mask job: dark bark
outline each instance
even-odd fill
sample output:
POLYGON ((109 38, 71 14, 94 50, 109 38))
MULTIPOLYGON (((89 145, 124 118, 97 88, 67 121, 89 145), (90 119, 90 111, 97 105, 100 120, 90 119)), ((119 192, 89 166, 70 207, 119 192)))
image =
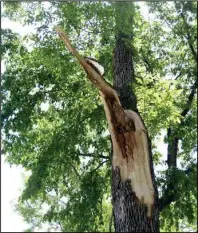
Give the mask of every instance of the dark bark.
MULTIPOLYGON (((114 168, 112 166, 112 199, 114 219, 114 226, 116 232, 159 232, 159 221, 158 198, 158 193, 155 181, 152 158, 151 145, 149 138, 148 138, 150 161, 150 165, 152 180, 155 192, 154 197, 154 204, 152 208, 152 213, 150 217, 147 216, 148 210, 146 205, 140 203, 138 199, 133 191, 131 187, 130 180, 123 181, 121 180, 120 171, 118 167, 114 168)), ((119 96, 120 101, 124 109, 130 109, 138 113, 136 97, 132 89, 132 85, 135 81, 133 64, 133 51, 131 47, 127 42, 132 40, 132 35, 127 35, 120 31, 119 30, 116 36, 116 41, 115 45, 113 69, 114 79, 114 88, 117 92, 119 96)))
POLYGON ((177 162, 178 144, 179 140, 177 136, 174 136, 174 133, 172 129, 170 127, 167 132, 168 142, 167 161, 168 167, 168 171, 170 171, 171 171, 171 173, 169 172, 169 176, 167 178, 168 182, 167 183, 167 187, 164 192, 162 196, 159 201, 159 207, 160 211, 161 211, 168 206, 174 201, 176 200, 176 195, 177 191, 175 188, 175 174, 177 167, 177 162))
POLYGON ((137 112, 137 103, 135 94, 131 91, 132 89, 132 85, 134 82, 134 76, 133 59, 132 61, 133 56, 133 52, 131 47, 127 46, 127 40, 132 40, 131 36, 127 36, 123 33, 119 33, 116 37, 115 51, 114 56, 114 65, 113 69, 114 77, 114 88, 117 92, 119 95, 122 106, 125 109, 132 109, 132 110, 137 112))
POLYGON ((177 159, 178 143, 178 137, 175 136, 173 139, 170 139, 172 135, 172 131, 170 127, 168 130, 167 137, 168 135, 168 140, 170 140, 170 142, 168 144, 168 150, 167 163, 169 168, 171 167, 175 167, 176 169, 177 165, 177 159))
POLYGON ((147 217, 147 207, 143 204, 138 201, 136 195, 132 192, 131 188, 130 181, 122 182, 120 176, 120 172, 118 168, 113 171, 112 178, 113 176, 112 183, 113 206, 114 214, 114 222, 115 232, 159 232, 159 212, 157 206, 153 206, 152 211, 152 217, 150 218, 147 217))

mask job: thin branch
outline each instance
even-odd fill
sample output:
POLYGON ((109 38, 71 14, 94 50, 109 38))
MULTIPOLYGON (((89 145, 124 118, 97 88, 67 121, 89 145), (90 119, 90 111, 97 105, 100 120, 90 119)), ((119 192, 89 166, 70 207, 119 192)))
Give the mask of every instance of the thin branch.
POLYGON ((60 221, 58 221, 59 227, 60 228, 63 233, 64 231, 64 227, 63 229, 62 225, 60 221))
POLYGON ((108 161, 110 160, 108 159, 106 160, 99 164, 100 165, 91 171, 89 172, 92 173, 99 169, 102 165, 108 161))
POLYGON ((185 25, 185 26, 187 33, 187 37, 185 37, 187 40, 192 53, 194 58, 197 63, 198 61, 197 54, 191 42, 192 42, 192 39, 189 31, 189 27, 188 23, 187 23, 184 15, 182 11, 181 14, 180 14, 182 18, 185 25))
POLYGON ((75 172, 77 176, 81 179, 81 176, 73 165, 71 163, 71 166, 75 172))
POLYGON ((84 154, 80 153, 79 156, 87 157, 91 157, 100 158, 107 159, 110 157, 102 155, 97 156, 93 153, 84 154))
POLYGON ((139 56, 141 60, 145 63, 145 66, 148 72, 151 72, 153 75, 153 69, 151 65, 149 64, 148 60, 145 56, 141 57, 143 56, 139 56))
POLYGON ((190 35, 191 34, 187 33, 187 37, 185 37, 187 40, 190 48, 193 56, 196 62, 197 64, 198 62, 197 53, 196 52, 191 42, 190 43, 191 39, 190 35))
POLYGON ((180 73, 176 76, 175 80, 177 80, 182 74, 181 70, 180 73))
MULTIPOLYGON (((180 13, 180 15, 182 18, 184 23, 185 23, 187 34, 187 36, 184 36, 187 40, 192 53, 194 58, 197 63, 198 61, 198 59, 197 54, 191 42, 192 40, 192 39, 189 32, 189 26, 186 21, 183 13, 184 12, 180 13)), ((165 22, 173 32, 173 33, 177 34, 177 33, 174 28, 174 27, 171 26, 169 22, 165 19, 164 20, 165 22)))
POLYGON ((188 98, 186 105, 187 107, 181 112, 181 116, 185 117, 189 111, 192 104, 193 100, 196 90, 198 83, 198 79, 196 79, 196 80, 192 87, 191 88, 191 92, 188 98))
POLYGON ((165 23, 166 23, 171 30, 175 33, 174 27, 170 24, 166 18, 164 18, 165 23))

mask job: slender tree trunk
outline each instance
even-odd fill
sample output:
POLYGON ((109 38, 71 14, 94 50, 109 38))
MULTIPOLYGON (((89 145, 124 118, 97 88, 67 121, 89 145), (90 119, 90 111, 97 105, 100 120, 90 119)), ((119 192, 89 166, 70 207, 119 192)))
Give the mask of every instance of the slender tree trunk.
MULTIPOLYGON (((123 180, 121 177, 121 172, 119 167, 114 164, 112 166, 112 198, 115 232, 159 232, 159 221, 158 198, 158 193, 156 187, 152 161, 151 145, 147 132, 148 145, 150 173, 154 190, 154 201, 150 211, 149 207, 143 203, 137 198, 135 190, 133 190, 133 186, 130 179, 123 180), (150 214, 147 214, 149 210, 150 214)), ((120 101, 124 109, 130 109, 136 112, 138 112, 137 108, 136 97, 132 89, 132 85, 135 80, 134 76, 133 59, 133 53, 132 48, 129 43, 132 38, 132 34, 125 34, 122 29, 118 28, 116 38, 115 48, 114 55, 114 65, 113 69, 114 75, 114 88, 117 92, 119 96, 120 101)), ((118 20, 121 18, 119 13, 125 11, 132 10, 128 7, 120 4, 117 10, 119 15, 118 20)), ((127 23, 126 18, 124 23, 127 23)))

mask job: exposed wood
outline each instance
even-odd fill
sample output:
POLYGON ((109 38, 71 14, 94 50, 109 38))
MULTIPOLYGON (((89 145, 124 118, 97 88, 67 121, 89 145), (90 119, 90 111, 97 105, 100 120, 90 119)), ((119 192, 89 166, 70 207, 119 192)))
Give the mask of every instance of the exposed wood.
POLYGON ((63 41, 70 52, 77 58, 79 62, 87 73, 88 75, 89 80, 100 90, 106 94, 104 95, 110 95, 112 99, 113 97, 117 103, 120 104, 119 98, 118 97, 115 91, 108 82, 106 82, 104 78, 97 73, 86 61, 71 44, 68 38, 64 33, 59 27, 55 27, 56 30, 60 37, 63 41))

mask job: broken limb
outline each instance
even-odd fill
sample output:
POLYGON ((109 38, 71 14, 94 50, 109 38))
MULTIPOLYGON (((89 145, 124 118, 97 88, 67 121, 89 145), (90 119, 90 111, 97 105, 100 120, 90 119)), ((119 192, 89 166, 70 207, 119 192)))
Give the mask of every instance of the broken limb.
POLYGON ((115 91, 108 82, 106 82, 104 78, 97 73, 86 61, 71 44, 68 38, 59 27, 55 27, 56 30, 70 52, 77 58, 79 62, 87 73, 88 75, 89 80, 101 91, 106 95, 110 95, 113 99, 114 98, 117 103, 120 104, 119 98, 118 97, 115 91))

